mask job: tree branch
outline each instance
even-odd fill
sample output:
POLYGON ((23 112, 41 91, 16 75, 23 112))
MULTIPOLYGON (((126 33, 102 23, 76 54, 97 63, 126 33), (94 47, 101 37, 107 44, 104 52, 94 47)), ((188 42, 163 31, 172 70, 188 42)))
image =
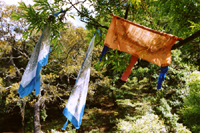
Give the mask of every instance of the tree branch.
MULTIPOLYGON (((108 27, 100 24, 99 22, 85 14, 83 13, 81 11, 77 9, 74 4, 70 0, 68 0, 70 4, 75 8, 76 11, 82 15, 93 21, 93 22, 97 23, 99 27, 101 27, 106 29, 108 29, 108 27)), ((89 22, 86 22, 86 23, 89 23, 89 22)), ((84 20, 83 22, 85 22, 84 20)), ((86 0, 84 2, 85 2, 86 0)), ((82 20, 81 20, 82 21, 82 20)))
MULTIPOLYGON (((84 3, 86 0, 82 1, 79 1, 75 3, 65 10, 64 9, 65 12, 72 8, 74 4, 75 5, 78 5, 80 3, 84 3)), ((67 2, 67 4, 71 4, 69 3, 67 2)))
MULTIPOLYGON (((97 27, 100 27, 104 28, 108 30, 109 27, 102 25, 98 23, 99 24, 94 24, 93 22, 92 26, 93 25, 97 27)), ((92 23, 87 22, 83 20, 79 20, 81 21, 88 24, 90 24, 92 23)))
POLYGON ((13 51, 11 51, 10 57, 10 61, 12 65, 13 65, 16 70, 19 77, 21 78, 22 76, 19 69, 17 68, 14 62, 13 57, 13 51))
POLYGON ((178 48, 182 46, 191 41, 200 36, 200 30, 196 32, 190 36, 183 40, 178 42, 178 43, 173 46, 171 50, 177 49, 178 48))
POLYGON ((126 8, 126 10, 125 14, 124 19, 127 19, 128 15, 128 12, 130 8, 130 4, 128 4, 126 8))
MULTIPOLYGON (((20 51, 20 50, 13 47, 13 49, 17 51, 29 60, 28 54, 27 56, 26 53, 20 51)), ((12 58, 17 58, 22 57, 20 56, 18 57, 14 57, 12 58)))

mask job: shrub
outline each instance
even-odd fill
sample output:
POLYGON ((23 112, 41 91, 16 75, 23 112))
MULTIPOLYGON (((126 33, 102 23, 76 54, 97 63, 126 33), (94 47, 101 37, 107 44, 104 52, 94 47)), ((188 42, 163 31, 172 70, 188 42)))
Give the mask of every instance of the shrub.
POLYGON ((164 125, 164 122, 160 120, 159 119, 157 115, 147 113, 146 115, 142 116, 142 118, 136 120, 135 122, 133 121, 131 122, 130 120, 129 122, 124 120, 120 119, 118 124, 117 125, 118 130, 128 132, 134 132, 138 133, 142 132, 140 133, 161 132, 159 131, 167 132, 167 130, 164 125))
POLYGON ((191 132, 182 125, 183 124, 177 123, 178 119, 178 115, 177 114, 173 114, 171 113, 171 109, 172 109, 167 102, 168 101, 164 98, 163 98, 161 99, 160 100, 160 105, 161 106, 157 107, 158 112, 161 113, 162 117, 165 119, 165 123, 168 125, 169 125, 170 130, 177 133, 182 133, 182 132, 186 133, 190 133, 191 132))
POLYGON ((186 125, 194 132, 199 132, 200 130, 200 105, 199 107, 200 99, 200 72, 196 71, 189 75, 188 81, 187 79, 187 84, 189 88, 188 94, 185 97, 183 101, 184 101, 183 105, 184 105, 180 112, 181 112, 183 116, 183 120, 186 125))
POLYGON ((176 125, 178 118, 178 117, 175 113, 174 116, 171 112, 171 108, 172 109, 167 102, 165 98, 161 98, 163 99, 160 99, 160 105, 161 106, 157 107, 158 112, 162 114, 161 115, 165 118, 167 124, 168 124, 172 127, 174 127, 176 125))

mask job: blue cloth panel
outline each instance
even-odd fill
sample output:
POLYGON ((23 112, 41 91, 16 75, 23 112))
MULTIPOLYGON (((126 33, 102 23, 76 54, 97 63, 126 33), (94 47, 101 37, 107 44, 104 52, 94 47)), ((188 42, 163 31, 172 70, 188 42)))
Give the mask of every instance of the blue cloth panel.
POLYGON ((60 13, 65 13, 67 11, 62 10, 58 12, 53 14, 56 18, 60 13))
POLYGON ((102 59, 103 57, 106 53, 108 49, 108 48, 105 44, 104 47, 102 51, 102 53, 99 60, 98 65, 99 63, 102 59))
POLYGON ((159 75, 158 83, 157 84, 157 88, 158 90, 161 89, 162 85, 162 83, 164 80, 166 76, 166 72, 167 73, 169 68, 168 67, 168 66, 164 67, 161 67, 161 71, 159 75))
POLYGON ((82 117, 84 113, 85 104, 82 108, 80 115, 80 119, 78 120, 75 118, 73 114, 71 114, 69 110, 67 110, 69 109, 65 107, 63 111, 63 113, 67 119, 68 119, 67 121, 62 128, 62 129, 66 129, 67 123, 68 125, 68 120, 75 126, 76 129, 79 129, 82 121, 82 117))

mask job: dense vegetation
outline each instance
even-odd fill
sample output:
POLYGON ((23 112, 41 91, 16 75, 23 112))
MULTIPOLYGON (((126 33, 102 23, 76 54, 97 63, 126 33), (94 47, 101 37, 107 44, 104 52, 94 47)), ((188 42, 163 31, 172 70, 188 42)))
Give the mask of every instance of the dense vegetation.
POLYGON ((34 104, 39 101, 40 105, 41 130, 44 132, 59 132, 65 121, 62 111, 69 97, 87 50, 88 45, 93 35, 96 28, 100 28, 102 36, 97 36, 93 52, 93 56, 87 102, 81 128, 77 131, 70 123, 67 127, 66 131, 77 132, 114 132, 118 131, 133 132, 172 132, 187 133, 191 132, 198 133, 200 130, 200 109, 199 105, 200 87, 200 27, 200 3, 196 0, 121 0, 101 0, 77 1, 73 3, 69 0, 55 0, 54 3, 48 3, 47 0, 34 0, 36 4, 32 6, 21 3, 19 7, 12 5, 10 6, 0 3, 0 39, 0 128, 0 132, 16 131, 33 132, 34 108, 34 104), (107 32, 111 19, 111 13, 159 31, 175 35, 186 39, 179 42, 172 48, 172 62, 169 67, 167 75, 160 91, 155 90, 160 70, 160 67, 140 59, 133 68, 131 74, 126 82, 122 82, 120 78, 129 63, 131 55, 113 50, 109 49, 99 65, 97 65, 103 46, 103 42, 107 32), (42 68, 41 75, 41 93, 38 97, 33 93, 21 99, 17 91, 24 71, 30 56, 39 37, 44 24, 51 21, 51 52, 49 56, 48 64, 42 68), (77 12, 81 21, 86 23, 86 30, 82 27, 75 27, 69 21, 63 21, 69 17, 75 17, 69 11, 74 8, 77 12), (53 14, 62 9, 67 11, 54 18, 53 14), (85 7, 86 2, 91 8, 90 9, 85 7))

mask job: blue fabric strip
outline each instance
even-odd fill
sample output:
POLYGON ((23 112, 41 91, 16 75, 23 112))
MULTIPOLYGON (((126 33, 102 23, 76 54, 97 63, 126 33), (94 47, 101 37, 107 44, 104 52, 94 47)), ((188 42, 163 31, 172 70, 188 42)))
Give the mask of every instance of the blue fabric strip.
POLYGON ((168 66, 164 67, 161 67, 161 71, 159 75, 158 83, 157 84, 157 88, 158 90, 161 89, 162 85, 162 83, 164 80, 166 76, 166 72, 167 73, 169 68, 168 67, 168 66))
POLYGON ((98 64, 99 64, 103 57, 106 53, 108 49, 108 48, 105 44, 101 54, 98 64))
POLYGON ((58 12, 53 14, 56 18, 60 13, 65 13, 67 11, 62 10, 58 12))
POLYGON ((96 29, 95 34, 94 32, 94 37, 96 35, 96 31, 98 31, 99 35, 100 36, 101 36, 100 29, 96 29))
POLYGON ((96 30, 93 36, 93 37, 96 36, 96 30))
POLYGON ((68 118, 67 120, 63 127, 62 128, 64 131, 66 129, 68 122, 68 118))
POLYGON ((101 36, 100 29, 98 29, 99 36, 101 36))
POLYGON ((56 13, 52 14, 56 17, 61 13, 59 12, 56 13))
POLYGON ((38 62, 36 71, 36 75, 31 81, 25 88, 21 86, 21 83, 19 89, 18 88, 18 92, 20 96, 20 98, 22 98, 27 95, 31 93, 34 89, 36 90, 35 95, 38 95, 40 92, 40 83, 41 85, 40 80, 41 77, 40 76, 40 71, 42 67, 43 66, 47 64, 48 62, 48 57, 51 50, 49 48, 49 53, 41 60, 38 62))
POLYGON ((38 79, 37 80, 35 76, 32 80, 25 88, 21 86, 21 83, 19 89, 18 88, 18 92, 20 96, 20 98, 22 98, 27 95, 31 93, 34 89, 35 87, 35 83, 39 83, 37 81, 41 80, 39 79, 41 78, 38 79))
POLYGON ((60 13, 65 13, 67 11, 61 10, 60 13))
POLYGON ((80 117, 80 119, 78 120, 75 118, 73 114, 71 114, 71 112, 65 107, 63 111, 64 116, 74 125, 76 129, 79 129, 82 121, 82 117, 84 112, 85 105, 84 105, 81 110, 80 117))

